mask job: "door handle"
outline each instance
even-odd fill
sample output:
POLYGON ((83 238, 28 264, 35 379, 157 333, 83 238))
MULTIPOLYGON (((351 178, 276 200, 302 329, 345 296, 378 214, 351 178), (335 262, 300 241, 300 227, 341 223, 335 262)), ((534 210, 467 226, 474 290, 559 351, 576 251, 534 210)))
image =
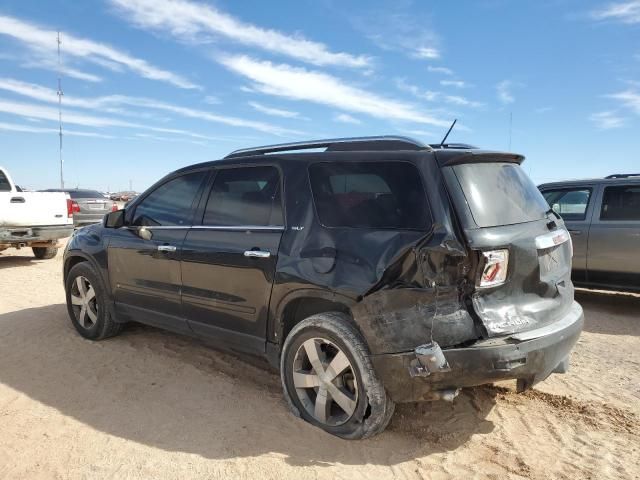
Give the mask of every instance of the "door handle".
POLYGON ((171 245, 159 245, 157 248, 158 251, 163 252, 174 252, 176 251, 176 247, 171 245))
POLYGON ((13 197, 10 199, 10 203, 25 203, 26 201, 24 197, 13 197))
POLYGON ((257 258, 269 258, 272 254, 268 251, 254 250, 248 250, 244 252, 244 256, 246 257, 257 258))
POLYGON ((572 230, 570 229, 568 230, 570 234, 575 235, 581 235, 582 233, 582 231, 578 230, 572 230))

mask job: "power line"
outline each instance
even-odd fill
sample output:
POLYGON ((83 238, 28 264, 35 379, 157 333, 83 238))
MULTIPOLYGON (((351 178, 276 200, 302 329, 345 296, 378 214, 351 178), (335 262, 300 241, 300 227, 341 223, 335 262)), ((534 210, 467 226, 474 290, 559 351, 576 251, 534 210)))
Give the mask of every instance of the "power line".
POLYGON ((60 36, 60 30, 57 33, 57 50, 58 72, 58 88, 57 93, 58 97, 59 129, 59 152, 60 174, 60 188, 64 190, 63 158, 62 150, 63 146, 62 115, 62 99, 63 93, 61 83, 62 72, 60 48, 61 43, 60 36))

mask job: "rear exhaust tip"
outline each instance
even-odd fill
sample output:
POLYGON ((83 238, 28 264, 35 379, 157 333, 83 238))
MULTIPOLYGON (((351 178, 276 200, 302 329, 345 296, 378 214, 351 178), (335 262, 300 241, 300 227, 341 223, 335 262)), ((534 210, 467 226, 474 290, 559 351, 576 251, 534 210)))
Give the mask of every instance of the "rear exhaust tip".
POLYGON ((460 387, 455 389, 436 390, 426 393, 423 399, 433 401, 440 400, 448 402, 453 402, 460 392, 460 387))

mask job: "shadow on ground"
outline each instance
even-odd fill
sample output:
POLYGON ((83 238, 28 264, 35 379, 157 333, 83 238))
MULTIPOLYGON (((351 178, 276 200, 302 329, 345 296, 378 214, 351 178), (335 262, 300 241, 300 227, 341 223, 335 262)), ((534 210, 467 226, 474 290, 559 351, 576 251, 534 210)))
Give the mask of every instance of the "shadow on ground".
POLYGON ((640 336, 640 317, 629 314, 633 312, 640 312, 640 295, 626 294, 611 292, 580 290, 575 293, 575 298, 582 306, 586 313, 584 330, 593 333, 613 335, 627 335, 640 336))
MULTIPOLYGON (((360 442, 342 441, 310 426, 290 414, 282 398, 279 377, 273 371, 242 360, 234 355, 210 349, 193 340, 144 326, 130 326, 119 337, 96 343, 82 339, 70 326, 64 305, 59 304, 0 314, 0 382, 21 393, 97 430, 125 439, 166 450, 193 453, 208 458, 252 457, 267 454, 281 455, 292 465, 321 465, 330 463, 395 465, 422 455, 455 449, 468 441, 473 434, 492 432, 494 425, 486 418, 495 405, 497 390, 489 387, 464 391, 452 405, 443 402, 400 405, 388 430, 378 437, 360 442)), ((73 422, 65 422, 66 428, 72 428, 73 422)))
POLYGON ((20 255, 12 255, 10 256, 4 255, 0 251, 0 269, 33 265, 38 262, 33 255, 29 248, 28 253, 25 249, 25 253, 20 255))

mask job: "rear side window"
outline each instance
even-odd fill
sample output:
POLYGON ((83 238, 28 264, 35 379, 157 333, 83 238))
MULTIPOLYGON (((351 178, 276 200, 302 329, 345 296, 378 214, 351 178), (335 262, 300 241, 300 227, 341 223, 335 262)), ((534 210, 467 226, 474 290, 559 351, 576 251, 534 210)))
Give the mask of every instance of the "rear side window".
POLYGON ((284 226, 281 198, 279 172, 275 167, 269 166, 222 169, 216 175, 213 186, 207 202, 203 221, 203 225, 212 226, 284 226))
POLYGON ((320 163, 309 166, 309 171, 312 190, 319 221, 327 227, 352 227, 382 229, 427 229, 431 222, 426 196, 417 168, 413 164, 402 162, 320 163))
POLYGON ((156 188, 137 205, 134 212, 133 225, 138 226, 191 226, 193 213, 193 203, 207 172, 193 172, 173 179, 156 188))
POLYGON ((0 172, 0 191, 6 192, 11 191, 11 186, 5 174, 1 171, 0 172))
POLYGON ((547 202, 535 185, 519 165, 505 162, 493 163, 472 163, 457 165, 453 167, 456 176, 474 220, 479 228, 522 223, 543 219, 549 209, 547 202))
POLYGON ((586 217, 586 212, 589 202, 591 194, 591 189, 587 188, 572 189, 552 190, 543 192, 543 195, 550 207, 564 219, 570 221, 584 220, 586 217))
POLYGON ((631 186, 611 186, 604 189, 603 201, 601 210, 600 219, 606 221, 624 220, 629 221, 640 221, 640 185, 633 185, 631 186))

